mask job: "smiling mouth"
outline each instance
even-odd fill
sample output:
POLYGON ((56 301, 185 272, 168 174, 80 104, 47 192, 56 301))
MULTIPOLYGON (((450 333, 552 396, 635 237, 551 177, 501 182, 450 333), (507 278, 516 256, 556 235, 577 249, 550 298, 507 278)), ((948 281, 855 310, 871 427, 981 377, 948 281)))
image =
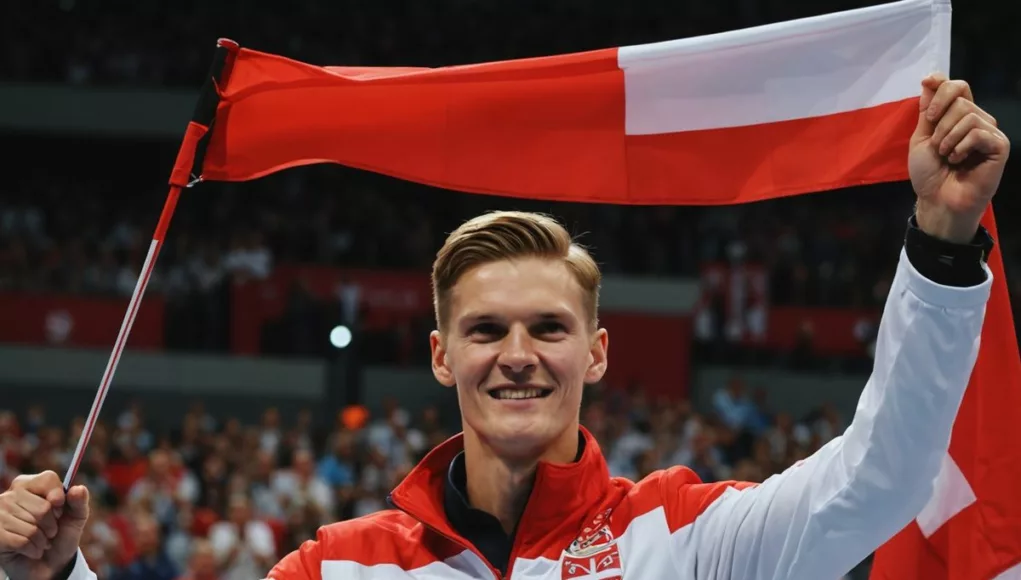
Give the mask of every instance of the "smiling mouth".
POLYGON ((498 400, 511 400, 536 399, 548 397, 553 391, 552 389, 535 387, 509 387, 495 389, 488 392, 489 396, 498 400))

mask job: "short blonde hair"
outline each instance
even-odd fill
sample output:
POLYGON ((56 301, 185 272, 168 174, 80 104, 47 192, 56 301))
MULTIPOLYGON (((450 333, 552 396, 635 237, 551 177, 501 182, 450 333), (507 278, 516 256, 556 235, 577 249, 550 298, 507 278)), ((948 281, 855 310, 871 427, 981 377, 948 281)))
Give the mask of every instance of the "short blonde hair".
POLYGON ((431 278, 437 327, 443 333, 449 313, 451 292, 458 281, 467 271, 484 264, 504 260, 529 257, 537 257, 562 260, 575 277, 583 292, 584 306, 588 315, 590 327, 594 330, 598 324, 598 308, 601 274, 598 266, 584 247, 574 241, 566 229, 552 217, 538 213, 511 211, 498 211, 481 215, 466 222, 451 233, 436 255, 431 278))

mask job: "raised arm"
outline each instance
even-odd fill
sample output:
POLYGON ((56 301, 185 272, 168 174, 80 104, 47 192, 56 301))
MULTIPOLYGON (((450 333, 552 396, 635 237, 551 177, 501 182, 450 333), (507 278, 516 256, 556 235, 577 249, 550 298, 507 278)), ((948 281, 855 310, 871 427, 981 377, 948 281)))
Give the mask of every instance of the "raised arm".
POLYGON ((720 484, 670 487, 680 490, 667 511, 682 520, 671 538, 680 553, 692 553, 696 556, 677 563, 683 577, 713 580, 726 578, 808 580, 840 577, 914 519, 927 503, 949 446, 952 427, 976 359, 992 276, 984 261, 990 239, 984 245, 979 222, 999 184, 1009 145, 989 116, 973 104, 967 84, 934 77, 924 80, 918 127, 912 139, 909 166, 918 201, 917 220, 912 221, 880 325, 873 372, 864 389, 852 423, 844 433, 804 461, 756 486, 720 484))
POLYGON ((854 419, 845 433, 802 462, 758 485, 739 490, 726 486, 696 486, 685 491, 675 512, 701 513, 692 524, 676 533, 677 539, 696 554, 695 560, 681 563, 692 578, 703 580, 731 578, 808 580, 839 578, 917 516, 931 495, 933 483, 948 448, 952 426, 975 360, 990 280, 969 288, 943 287, 922 277, 903 254, 879 329, 874 370, 862 394, 854 419))

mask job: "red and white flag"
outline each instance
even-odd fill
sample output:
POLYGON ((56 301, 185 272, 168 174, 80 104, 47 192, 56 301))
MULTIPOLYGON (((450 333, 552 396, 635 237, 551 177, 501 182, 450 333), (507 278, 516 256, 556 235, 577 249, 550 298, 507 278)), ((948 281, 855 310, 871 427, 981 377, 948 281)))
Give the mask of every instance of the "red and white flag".
POLYGON ((548 57, 431 69, 320 67, 250 50, 238 50, 221 102, 202 175, 209 180, 246 180, 302 163, 335 162, 456 190, 512 196, 617 203, 731 203, 907 178, 905 158, 909 137, 918 117, 916 102, 924 75, 949 68, 950 5, 942 0, 911 0, 859 10, 702 37, 548 57))
MULTIPOLYGON (((865 184, 907 179, 907 147, 917 119, 921 79, 933 71, 949 72, 950 0, 905 0, 862 9, 696 38, 540 58, 429 69, 321 67, 238 47, 228 40, 229 56, 216 91, 219 99, 212 127, 192 124, 172 180, 176 187, 187 183, 196 143, 209 130, 200 176, 206 181, 244 181, 302 164, 337 163, 455 190, 559 201, 675 205, 736 204, 865 184)), ((915 522, 879 551, 873 577, 884 580, 988 580, 1020 577, 1021 539, 1021 370, 999 250, 989 260, 996 278, 977 366, 955 427, 951 449, 932 501, 915 522)), ((991 210, 984 224, 996 234, 991 210)))

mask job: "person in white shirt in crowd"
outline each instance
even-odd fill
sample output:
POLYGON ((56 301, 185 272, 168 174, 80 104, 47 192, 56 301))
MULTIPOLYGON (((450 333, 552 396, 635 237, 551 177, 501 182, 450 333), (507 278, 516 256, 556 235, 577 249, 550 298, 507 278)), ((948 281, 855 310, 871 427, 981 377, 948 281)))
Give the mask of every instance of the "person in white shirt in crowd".
POLYGON ((228 519, 214 524, 210 527, 208 537, 211 543, 218 566, 221 572, 220 580, 250 580, 264 577, 276 559, 276 542, 271 527, 265 522, 253 518, 247 496, 236 494, 229 498, 228 519))
POLYGON ((324 525, 334 519, 335 504, 333 490, 317 473, 315 459, 311 451, 303 448, 294 452, 291 468, 277 472, 272 479, 272 490, 280 498, 280 503, 285 512, 311 509, 320 525, 324 525))

